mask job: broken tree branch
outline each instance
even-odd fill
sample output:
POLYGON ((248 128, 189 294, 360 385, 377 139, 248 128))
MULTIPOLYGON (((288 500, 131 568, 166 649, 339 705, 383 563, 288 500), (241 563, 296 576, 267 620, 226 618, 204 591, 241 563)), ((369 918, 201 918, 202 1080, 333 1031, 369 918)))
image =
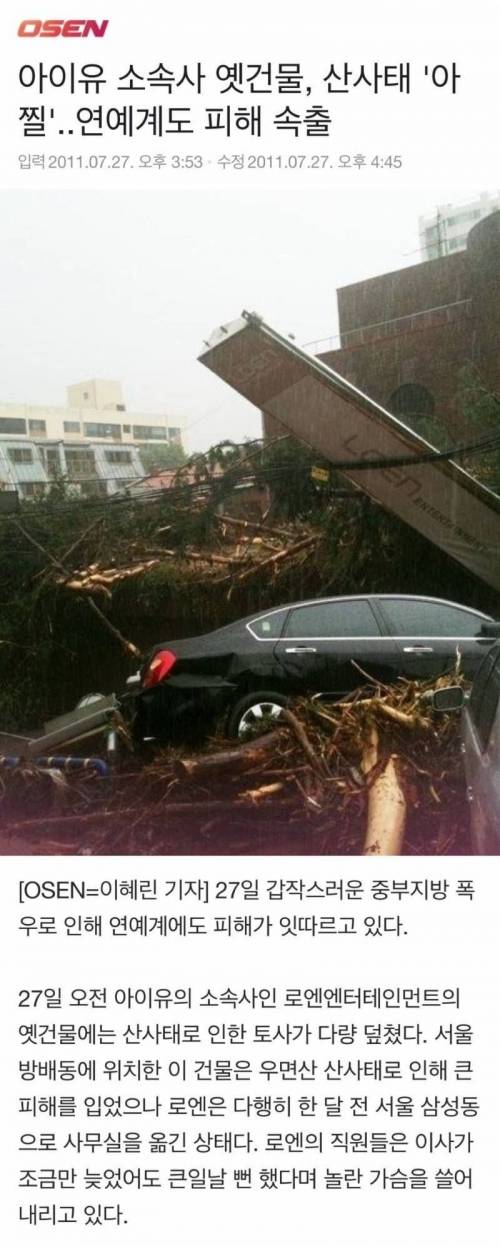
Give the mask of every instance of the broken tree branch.
POLYGON ((176 762, 175 767, 177 774, 188 777, 193 780, 203 779, 209 774, 219 773, 228 770, 235 774, 250 769, 254 766, 267 762, 271 754, 276 750, 281 738, 280 732, 275 731, 255 740, 238 746, 232 749, 198 755, 198 757, 181 759, 176 762))
MULTIPOLYGON (((104 625, 120 644, 128 655, 140 658, 141 654, 137 647, 131 642, 124 638, 117 628, 108 619, 89 595, 85 598, 89 606, 104 625)), ((13 524, 21 533, 27 541, 31 544, 50 562, 67 577, 68 570, 62 561, 56 558, 48 551, 30 534, 25 529, 17 520, 12 520, 13 524)))
POLYGON ((290 724, 305 754, 314 770, 323 777, 329 773, 325 762, 318 755, 314 749, 308 737, 302 724, 295 714, 288 709, 284 708, 281 716, 284 721, 290 724))
POLYGON ((289 546, 266 559, 252 563, 252 566, 239 573, 234 577, 230 592, 236 583, 240 585, 248 579, 266 569, 275 569, 280 563, 293 556, 301 551, 318 543, 318 536, 314 535, 303 539, 291 546, 289 546))
POLYGON ((230 515, 222 514, 216 517, 219 522, 243 529, 244 530, 259 535, 274 537, 279 540, 290 541, 290 533, 284 530, 267 527, 265 524, 248 521, 243 518, 228 516, 230 515))

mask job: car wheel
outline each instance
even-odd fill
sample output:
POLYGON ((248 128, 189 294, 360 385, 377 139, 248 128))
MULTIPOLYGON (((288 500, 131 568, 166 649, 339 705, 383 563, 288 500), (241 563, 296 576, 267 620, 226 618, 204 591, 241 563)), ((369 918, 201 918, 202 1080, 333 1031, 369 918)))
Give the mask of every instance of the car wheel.
POLYGON ((284 696, 271 692, 266 691, 259 693, 250 694, 238 701, 231 711, 228 720, 228 733, 231 737, 239 739, 243 743, 275 728, 281 717, 283 709, 287 706, 288 701, 284 696))

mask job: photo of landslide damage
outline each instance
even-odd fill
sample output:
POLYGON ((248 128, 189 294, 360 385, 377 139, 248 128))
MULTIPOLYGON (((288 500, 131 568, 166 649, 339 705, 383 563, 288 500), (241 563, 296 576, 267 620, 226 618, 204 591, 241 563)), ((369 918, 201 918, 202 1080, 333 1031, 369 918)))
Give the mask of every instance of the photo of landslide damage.
POLYGON ((473 205, 459 246, 448 247, 445 221, 454 219, 452 205, 423 240, 419 261, 338 288, 338 340, 302 346, 255 313, 228 306, 229 320, 205 325, 189 364, 212 401, 228 403, 222 427, 209 421, 194 448, 185 417, 127 410, 119 383, 95 379, 69 386, 66 406, 0 403, 0 845, 2 854, 495 854, 500 845, 500 212, 491 203, 483 213, 473 205))

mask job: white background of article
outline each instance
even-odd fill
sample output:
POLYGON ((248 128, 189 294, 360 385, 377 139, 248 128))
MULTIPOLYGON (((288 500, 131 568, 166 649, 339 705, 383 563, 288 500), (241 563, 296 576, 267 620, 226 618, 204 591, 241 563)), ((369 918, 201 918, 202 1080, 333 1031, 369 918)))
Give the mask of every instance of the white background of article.
MULTIPOLYGON (((498 1051, 498 872, 492 860, 445 859, 225 858, 101 858, 3 859, 2 946, 4 954, 2 1097, 4 1112, 2 1170, 9 1243, 36 1242, 44 1246, 58 1242, 114 1241, 129 1247, 141 1236, 154 1247, 170 1242, 178 1247, 224 1247, 285 1242, 293 1247, 333 1240, 345 1247, 394 1247, 453 1242, 454 1247, 487 1240, 495 1213, 499 1107, 498 1051), (414 1083, 415 1094, 476 1093, 481 1099, 481 1116, 466 1122, 476 1141, 472 1161, 476 1177, 473 1190, 410 1192, 233 1191, 198 1192, 140 1191, 82 1193, 78 1203, 116 1202, 120 1193, 130 1218, 127 1226, 102 1229, 19 1227, 15 1105, 21 1086, 17 1081, 17 1025, 38 1015, 15 1007, 20 987, 126 984, 216 986, 221 990, 237 984, 361 984, 460 985, 463 1003, 460 1010, 424 1010, 423 1024, 428 1028, 456 1020, 472 1021, 476 1035, 474 1048, 439 1046, 442 1057, 473 1058, 477 1073, 473 1084, 414 1083), (18 906, 18 879, 84 879, 89 883, 116 878, 294 879, 417 879, 450 879, 450 898, 445 902, 388 900, 385 904, 293 901, 275 906, 274 917, 294 913, 402 913, 409 933, 401 938, 360 938, 337 936, 248 940, 242 937, 132 938, 27 937, 18 931, 20 914, 94 913, 100 910, 97 901, 41 902, 18 906), (470 878, 476 881, 477 895, 473 902, 453 896, 455 881, 470 878)), ((76 1156, 67 1152, 60 1156, 24 1154, 31 1163, 88 1168, 183 1165, 183 1157, 76 1156)), ((258 1165, 356 1167, 356 1159, 337 1152, 290 1157, 269 1153, 255 1158, 258 1165)), ((372 1121, 332 1119, 325 1128, 411 1129, 411 1119, 391 1119, 384 1115, 372 1121)), ((468 1168, 469 1160, 463 1151, 433 1156, 419 1151, 417 1164, 430 1168, 468 1168)), ((195 1167, 244 1167, 253 1160, 241 1152, 227 1158, 221 1153, 198 1157, 195 1167)), ((186 905, 184 912, 262 912, 262 906, 238 904, 186 905)), ((360 1157, 363 1167, 405 1168, 405 1156, 360 1157)), ((91 1019, 83 1009, 76 1020, 125 1024, 124 1010, 98 1012, 91 1019)), ((189 1129, 189 1119, 160 1121, 150 1118, 145 1129, 189 1129)), ((22 1129, 54 1130, 55 1119, 22 1117, 22 1129)), ((127 1094, 164 1094, 161 1083, 128 1084, 127 1094)), ((403 1093, 397 1083, 368 1083, 368 1094, 403 1093)), ((369 1047, 368 1058, 403 1056, 403 1049, 369 1047)), ((42 1094, 76 1092, 75 1084, 44 1083, 42 1094)), ((140 1119, 107 1121, 110 1129, 140 1129, 140 1119)), ((235 1083, 197 1085, 208 1094, 230 1092, 235 1083)), ((115 1048, 86 1049, 80 1054, 112 1059, 115 1048)), ((224 1130, 224 1119, 200 1120, 197 1128, 224 1130)), ((334 1049, 325 1043, 325 1056, 350 1057, 352 1048, 334 1049)), ((126 912, 124 904, 100 903, 104 914, 126 912)), ((213 1048, 210 1055, 239 1056, 243 1049, 213 1048)), ((461 1119, 444 1119, 443 1130, 463 1130, 461 1119)), ((315 1084, 290 1084, 288 1091, 312 1093, 315 1084)), ((279 1021, 279 1010, 255 1016, 254 1021, 279 1021)), ((157 912, 179 911, 180 905, 165 901, 157 912)), ((52 1011, 48 1021, 68 1020, 64 1011, 52 1011)), ((128 1057, 151 1055, 136 1047, 125 1050, 128 1057)), ((146 903, 129 905, 130 912, 149 912, 146 903)), ((288 1125, 281 1117, 268 1128, 283 1131, 288 1125)), ((377 1015, 372 1020, 398 1020, 400 1014, 377 1015)), ((284 1010, 284 1021, 297 1021, 294 1011, 284 1010)), ((243 1115, 235 1129, 252 1129, 243 1115)), ((40 1049, 24 1049, 21 1055, 36 1057, 40 1049)), ((344 1090, 339 1083, 330 1083, 331 1095, 344 1090)), ((83 1094, 93 1094, 96 1086, 85 1082, 83 1094)), ((169 1087, 170 1094, 184 1093, 176 1082, 169 1087)), ((438 1128, 434 1119, 427 1119, 423 1129, 438 1128)), ((23 1083, 21 1094, 28 1094, 35 1084, 23 1083)), ((410 1011, 401 1020, 415 1022, 417 1015, 410 1011)), ((61 1054, 71 1059, 76 1050, 67 1047, 61 1054)), ((314 1130, 313 1119, 297 1124, 314 1130)), ((337 1012, 321 1021, 341 1021, 337 1012)), ((152 1020, 173 1020, 167 1012, 152 1020)), ((280 1056, 294 1056, 282 1044, 280 1056)), ((96 1118, 83 1129, 98 1129, 96 1118)), ((57 1055, 57 1050, 46 1048, 44 1056, 57 1055)), ((241 1094, 254 1086, 240 1083, 241 1094)), ((163 1048, 151 1054, 164 1060, 163 1048)), ((75 1128, 67 1118, 63 1129, 75 1128)))
MULTIPOLYGON (((308 187, 353 188, 362 196, 369 185, 397 190, 405 186, 430 187, 435 204, 463 197, 466 190, 494 189, 498 183, 495 122, 498 109, 497 56, 500 21, 497 0, 478 0, 469 6, 449 0, 423 0, 412 5, 395 0, 352 0, 349 5, 332 5, 330 0, 318 0, 309 8, 298 0, 257 0, 243 6, 231 0, 194 0, 188 5, 165 4, 162 0, 145 0, 139 7, 131 0, 113 0, 84 7, 81 18, 110 19, 104 39, 18 39, 17 30, 21 19, 54 17, 54 11, 39 4, 36 12, 21 0, 4 0, 0 16, 0 45, 3 69, 0 75, 0 186, 51 189, 74 186, 96 190, 101 187, 150 189, 221 186, 222 190, 279 185, 289 194, 308 187), (132 140, 113 134, 99 140, 59 137, 53 128, 54 140, 24 140, 17 118, 20 106, 37 103, 33 92, 21 88, 17 77, 22 64, 98 61, 104 65, 109 85, 133 65, 151 70, 161 57, 173 68, 202 61, 206 68, 228 63, 301 62, 320 84, 331 64, 352 66, 412 62, 412 88, 410 96, 390 88, 375 95, 367 88, 350 90, 348 95, 325 95, 320 99, 272 95, 276 113, 286 106, 327 102, 334 120, 331 139, 296 140, 271 129, 257 142, 241 130, 229 141, 201 132, 164 142, 143 132, 132 140), (198 172, 168 174, 130 169, 120 174, 103 170, 98 173, 20 171, 17 154, 27 151, 135 153, 142 151, 201 152, 208 157, 229 150, 240 152, 320 152, 403 153, 403 169, 332 170, 326 177, 301 169, 298 175, 270 169, 229 175, 214 164, 198 172), (457 90, 431 88, 423 73, 423 65, 450 65, 454 60, 462 76, 457 90)), ((199 105, 239 104, 239 95, 219 96, 206 84, 199 105)), ((55 104, 58 112, 77 107, 65 89, 44 95, 46 105, 55 104)), ((110 100, 110 86, 94 102, 119 106, 130 102, 128 92, 110 100)), ((55 17, 79 16, 70 5, 58 8, 55 17)), ((78 105, 92 103, 91 97, 82 97, 78 105)), ((200 228, 204 216, 200 201, 200 228)))

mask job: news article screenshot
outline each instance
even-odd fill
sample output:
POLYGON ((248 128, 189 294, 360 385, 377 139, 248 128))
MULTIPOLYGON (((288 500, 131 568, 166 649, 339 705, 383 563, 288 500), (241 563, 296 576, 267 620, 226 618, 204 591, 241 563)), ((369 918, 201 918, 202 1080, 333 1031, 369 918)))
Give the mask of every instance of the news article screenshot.
POLYGON ((413 1247, 494 1242, 500 1084, 497 1065, 500 848, 500 172, 497 147, 498 5, 353 0, 349 6, 213 2, 182 7, 117 0, 81 10, 7 0, 0 15, 0 801, 3 1131, 0 1145, 5 1239, 9 1246, 107 1243, 221 1247, 335 1242, 344 1247, 413 1247))

